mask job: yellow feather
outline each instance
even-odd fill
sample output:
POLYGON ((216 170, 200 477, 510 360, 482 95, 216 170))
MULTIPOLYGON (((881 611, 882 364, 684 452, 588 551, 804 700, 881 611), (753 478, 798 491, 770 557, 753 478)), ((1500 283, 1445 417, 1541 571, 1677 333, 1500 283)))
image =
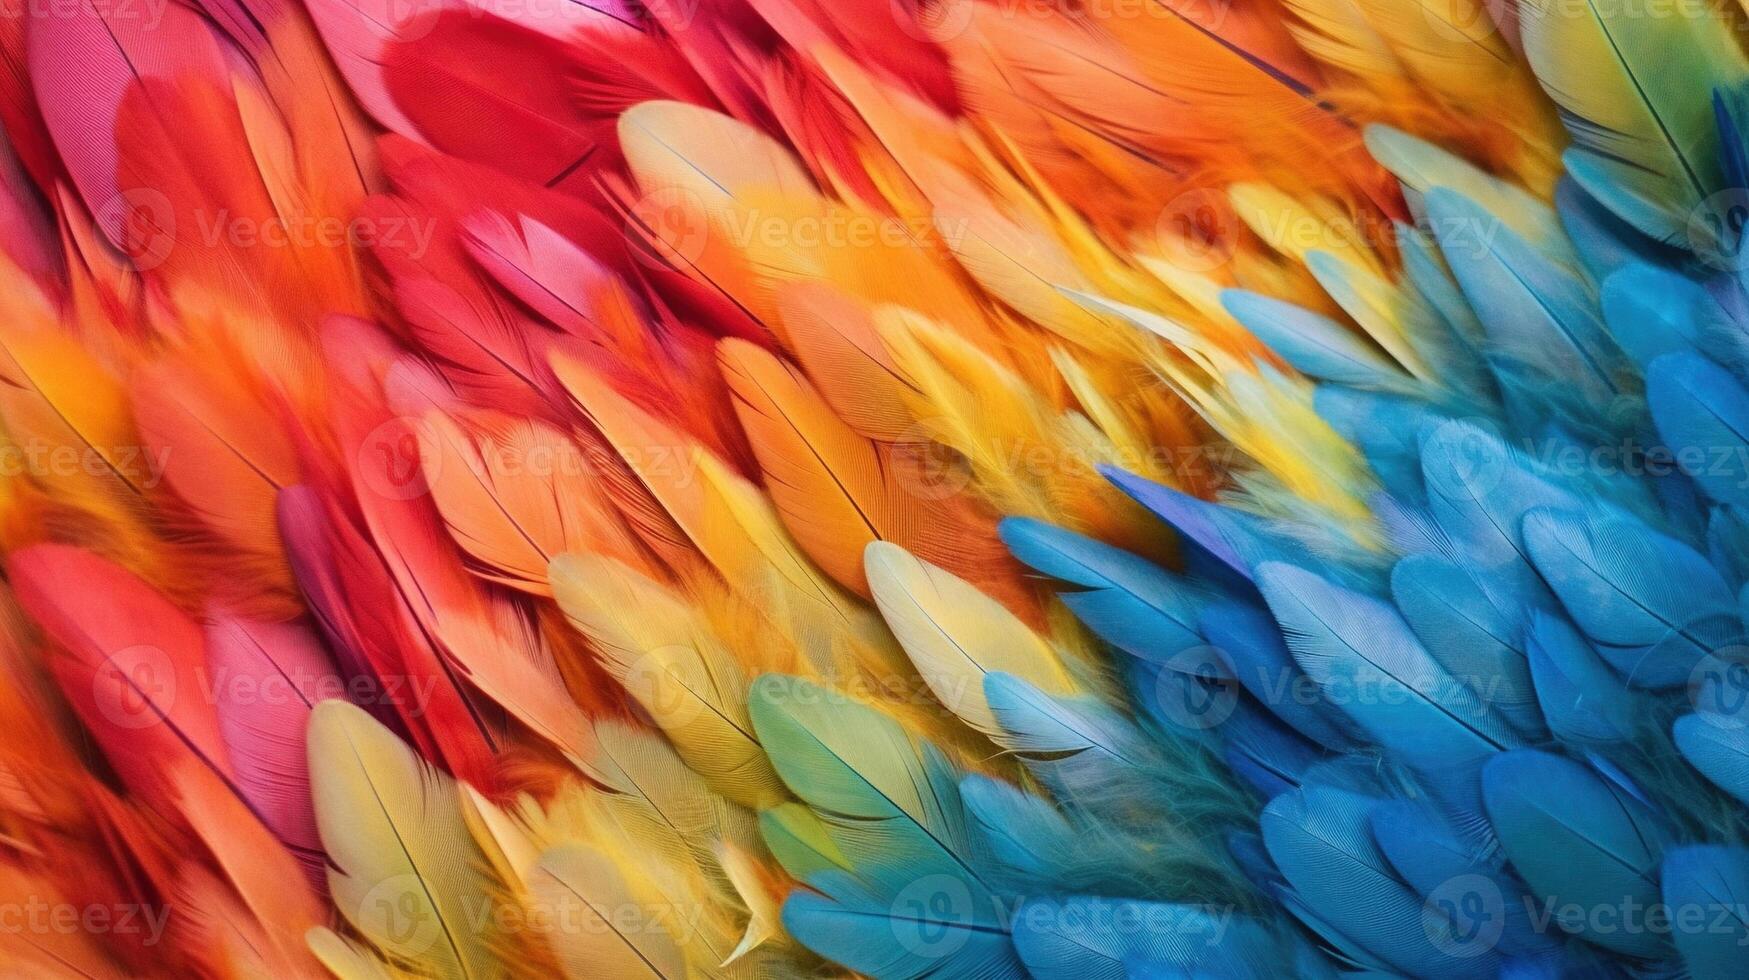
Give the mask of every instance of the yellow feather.
POLYGON ((784 799, 787 794, 753 734, 745 703, 749 682, 736 660, 689 604, 660 585, 611 560, 591 555, 564 555, 554 560, 548 573, 555 598, 570 620, 602 655, 604 665, 671 738, 684 759, 718 791, 749 806, 764 807, 784 799))
POLYGON ((490 952, 489 936, 480 929, 478 917, 499 887, 483 870, 484 856, 474 843, 459 810, 455 781, 429 766, 364 711, 342 700, 321 701, 312 713, 308 737, 313 794, 319 831, 333 865, 329 870, 330 891, 337 909, 352 925, 384 951, 417 964, 443 980, 475 980, 502 975, 504 967, 490 952))
POLYGON ((1070 694, 1077 688, 1055 649, 991 598, 946 571, 916 559, 901 548, 883 541, 870 543, 864 559, 877 606, 927 684, 941 702, 972 727, 989 734, 1003 731, 984 696, 984 674, 999 671, 1014 675, 1051 694, 1070 694))

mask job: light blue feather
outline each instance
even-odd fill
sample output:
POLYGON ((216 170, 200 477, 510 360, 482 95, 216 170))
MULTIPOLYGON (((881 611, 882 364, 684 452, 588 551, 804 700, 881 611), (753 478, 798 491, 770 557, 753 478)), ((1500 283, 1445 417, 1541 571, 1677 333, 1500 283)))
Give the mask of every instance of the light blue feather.
POLYGON ((1265 708, 1308 739, 1333 751, 1358 747, 1358 742, 1347 719, 1323 700, 1315 685, 1296 664, 1274 619, 1264 611, 1250 604, 1228 601, 1206 606, 1198 624, 1208 643, 1220 651, 1240 684, 1265 708))
POLYGON ((1459 193, 1438 187, 1427 195, 1427 205, 1444 254, 1464 294, 1487 329, 1489 346, 1537 367, 1553 381, 1571 386, 1588 399, 1599 404, 1622 389, 1627 375, 1626 359, 1603 325, 1593 288, 1580 275, 1535 249, 1499 220, 1459 193))
POLYGON ((1157 977, 1220 977, 1243 980, 1275 977, 1285 957, 1274 936, 1255 922, 1237 917, 1230 909, 1115 900, 1101 897, 1073 897, 1061 899, 1035 899, 1020 907, 1015 916, 1015 944, 1026 967, 1037 980, 1122 980, 1157 977))
POLYGON ((1442 666, 1511 724, 1520 734, 1535 742, 1548 734, 1537 701, 1522 643, 1525 610, 1509 597, 1494 598, 1485 584, 1461 565, 1435 554, 1407 556, 1394 567, 1391 579, 1393 599, 1412 629, 1442 666))
POLYGON ((1613 272, 1603 283, 1601 294, 1602 309, 1612 335, 1628 355, 1643 369, 1663 354, 1694 350, 1698 339, 1697 311, 1713 303, 1704 289, 1693 280, 1670 269, 1634 261, 1613 272))
POLYGON ((1652 362, 1647 374, 1647 397, 1658 431, 1685 471, 1690 473, 1713 500, 1738 506, 1749 505, 1749 391, 1725 370, 1697 353, 1680 352, 1663 355, 1652 362))
POLYGON ((1540 508, 1524 516, 1523 535, 1532 560, 1568 612, 1606 659, 1634 685, 1660 689, 1682 684, 1701 657, 1736 638, 1741 629, 1729 587, 1705 558, 1684 544, 1623 517, 1540 508))
POLYGON ((1413 390, 1417 383, 1382 351, 1347 326, 1296 305, 1245 290, 1227 289, 1220 296, 1225 309, 1255 336, 1290 365, 1307 377, 1357 387, 1393 391, 1413 390))
POLYGON ((1283 629, 1298 664, 1325 689, 1325 693, 1388 754, 1412 770, 1442 802, 1462 830, 1472 833, 1480 819, 1479 770, 1494 753, 1523 741, 1501 717, 1441 667, 1423 647, 1395 609, 1383 601, 1336 586, 1302 569, 1272 562, 1259 568, 1259 586, 1283 629))
POLYGON ((1628 741, 1636 727, 1636 699, 1577 629, 1556 613, 1536 612, 1526 635, 1526 649, 1538 700, 1551 732, 1562 740, 1583 744, 1613 744, 1628 741))
POLYGON ((1501 854, 1474 846, 1451 830, 1437 814, 1408 800, 1380 803, 1372 812, 1371 825, 1375 841, 1397 874, 1423 897, 1429 922, 1446 931, 1445 947, 1454 955, 1467 959, 1496 946, 1507 955, 1547 956, 1559 946, 1556 938, 1537 930, 1523 899, 1524 885, 1506 869, 1501 854))
MULTIPOLYGON (((1485 768, 1483 782, 1488 813, 1508 860, 1537 896, 1556 906, 1585 910, 1620 909, 1633 902, 1643 910, 1658 900, 1657 867, 1673 835, 1660 817, 1632 795, 1578 762, 1537 750, 1523 749, 1498 755, 1485 768)), ((1668 954, 1667 938, 1648 929, 1613 928, 1589 913, 1580 920, 1561 923, 1593 943, 1626 955, 1651 959, 1668 954)))
POLYGON ((1705 712, 1695 712, 1677 719, 1673 727, 1673 736, 1678 749, 1690 764, 1716 786, 1745 804, 1749 806, 1749 726, 1743 717, 1705 712))
POLYGON ((1027 518, 1006 518, 998 528, 1003 541, 1018 560, 1041 573, 1066 584, 1057 590, 1059 599, 1102 639, 1131 655, 1159 662, 1202 642, 1196 628, 1199 607, 1208 600, 1205 593, 1143 558, 1068 530, 1027 518))

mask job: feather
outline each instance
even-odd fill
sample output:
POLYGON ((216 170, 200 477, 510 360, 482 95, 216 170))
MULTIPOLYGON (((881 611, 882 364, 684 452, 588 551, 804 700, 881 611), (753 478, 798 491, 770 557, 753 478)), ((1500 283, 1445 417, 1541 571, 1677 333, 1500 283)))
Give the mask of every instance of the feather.
POLYGON ((1469 963, 1449 955, 1437 944, 1440 933, 1423 927, 1422 899, 1394 874, 1371 836, 1369 817, 1374 802, 1354 793, 1330 787, 1314 787, 1278 796, 1263 809, 1262 834, 1270 856, 1295 895, 1294 909, 1303 906, 1325 918, 1307 925, 1344 947, 1353 949, 1381 971, 1391 970, 1419 976, 1465 976, 1477 969, 1487 970, 1497 958, 1490 950, 1469 963), (1326 929, 1339 931, 1333 939, 1326 929))
POLYGON ((539 595, 547 594, 546 569, 553 556, 586 547, 634 561, 641 556, 623 525, 594 488, 591 465, 574 443, 555 430, 537 422, 481 414, 460 421, 434 411, 424 420, 438 449, 426 467, 425 480, 449 533, 477 564, 481 577, 539 595))
POLYGON ((1499 751, 1524 743, 1487 703, 1445 671, 1423 648, 1398 614, 1385 602, 1339 588, 1304 570, 1270 562, 1258 568, 1259 586, 1287 636, 1296 661, 1336 704, 1378 744, 1425 780, 1467 831, 1480 812, 1478 775, 1483 764, 1499 751))
POLYGON ((300 879, 310 877, 311 868, 296 859, 304 856, 278 847, 274 835, 219 781, 197 767, 185 766, 171 776, 192 829, 212 855, 273 948, 260 954, 264 962, 284 970, 307 971, 313 968, 303 936, 325 919, 325 910, 318 900, 322 886, 307 887, 300 879))
POLYGON ((1611 210, 1652 238, 1671 241, 1683 234, 1693 208, 1723 186, 1716 131, 1708 96, 1714 89, 1742 78, 1746 69, 1743 55, 1719 29, 1713 11, 1693 11, 1644 23, 1593 2, 1569 13, 1547 0, 1529 0, 1521 23, 1525 54, 1544 89, 1557 104, 1575 143, 1564 159, 1576 182, 1611 210), (1690 51, 1679 67, 1670 65, 1667 51, 1690 51))
POLYGON ((1393 569, 1391 578, 1392 598, 1415 633, 1442 667, 1476 694, 1527 739, 1538 741, 1547 733, 1537 706, 1529 668, 1520 637, 1525 628, 1511 599, 1491 596, 1485 584, 1454 562, 1428 553, 1404 558, 1393 569))
POLYGON ((1642 261, 1624 265, 1602 280, 1601 301, 1604 318, 1616 340, 1641 369, 1647 371, 1648 398, 1656 418, 1662 401, 1683 396, 1669 390, 1669 375, 1650 372, 1649 368, 1661 355, 1696 350, 1699 339, 1695 318, 1713 302, 1703 288, 1687 276, 1642 261), (1655 395, 1652 391, 1662 388, 1663 395, 1655 395))
POLYGON ((1671 911, 1674 927, 1671 936, 1690 975, 1697 980, 1715 980, 1733 975, 1742 947, 1749 938, 1749 853, 1739 848, 1705 845, 1677 847, 1666 850, 1660 872, 1662 898, 1671 911))
POLYGON ((765 474, 767 490, 799 547, 840 584, 865 597, 871 596, 862 563, 862 550, 873 540, 891 540, 920 558, 943 567, 1013 608, 1026 608, 1011 566, 994 534, 994 521, 951 484, 943 487, 913 486, 896 466, 892 449, 863 439, 830 412, 808 381, 791 367, 744 342, 728 341, 721 348, 723 367, 735 399, 735 406, 765 474))
POLYGON ((544 853, 532 874, 532 887, 540 902, 559 916, 546 931, 566 978, 601 976, 664 978, 685 975, 686 968, 682 950, 665 928, 647 923, 627 926, 626 910, 638 909, 640 904, 609 856, 574 843, 544 853))
POLYGON ((1674 743, 1688 762, 1716 786, 1743 802, 1749 802, 1749 732, 1735 715, 1710 712, 1696 712, 1677 719, 1673 728, 1674 743))
POLYGON ((1658 431, 1678 461, 1713 500, 1743 507, 1749 500, 1749 400, 1749 393, 1729 373, 1698 353, 1678 351, 1655 358, 1646 370, 1647 396, 1658 431))
MULTIPOLYGON (((1524 749, 1499 754, 1484 770, 1484 792, 1488 813, 1506 855, 1534 892, 1558 906, 1571 905, 1581 908, 1628 907, 1627 902, 1658 902, 1657 867, 1673 836, 1657 813, 1640 800, 1576 762, 1536 750, 1524 749)), ((1562 922, 1594 943, 1631 956, 1654 958, 1665 953, 1668 938, 1642 928, 1617 929, 1580 922, 1562 922)))
POLYGON ((942 703, 977 730, 996 737, 1001 728, 985 697, 986 679, 998 673, 1011 674, 1054 694, 1069 694, 1076 688, 1059 654, 1051 645, 993 600, 949 572, 919 560, 892 543, 874 541, 866 548, 864 564, 876 605, 921 676, 942 703))
POLYGON ((224 780, 233 773, 213 703, 204 694, 202 680, 208 667, 205 641, 197 624, 159 593, 120 568, 80 549, 61 545, 39 545, 10 554, 6 568, 21 607, 67 654, 53 666, 63 691, 116 770, 130 788, 148 798, 165 799, 164 767, 190 759, 224 780))
POLYGON ((927 944, 919 954, 916 944, 944 929, 954 938, 964 937, 948 962, 983 963, 984 976, 1022 976, 995 899, 969 860, 971 839, 952 771, 933 746, 915 743, 897 724, 870 708, 842 701, 802 680, 768 675, 754 684, 751 706, 754 725, 780 776, 819 816, 824 832, 848 862, 849 871, 825 870, 808 875, 805 881, 820 894, 796 893, 783 905, 784 926, 804 944, 872 976, 917 977, 932 968, 927 944))
POLYGON ((1360 340, 1340 324, 1319 315, 1270 298, 1239 290, 1224 290, 1221 301, 1229 313, 1293 367, 1312 378, 1359 387, 1386 390, 1400 389, 1413 383, 1401 370, 1373 347, 1360 340))
POLYGON ((1711 565, 1689 547, 1626 519, 1539 509, 1525 515, 1523 535, 1534 564, 1586 635, 1597 643, 1599 652, 1634 684, 1656 689, 1683 684, 1697 661, 1741 632, 1731 591, 1711 565))
POLYGON ((329 886, 340 913, 369 940, 387 952, 419 964, 437 977, 458 978, 492 975, 498 968, 490 952, 489 937, 481 934, 469 917, 470 904, 483 902, 494 886, 481 871, 484 858, 470 837, 460 811, 454 781, 430 768, 402 743, 355 706, 339 701, 324 701, 311 712, 309 750, 316 818, 330 859, 329 886))
POLYGON ((660 585, 606 558, 590 555, 563 555, 553 561, 548 576, 554 595, 570 620, 591 642, 607 668, 673 740, 687 763, 719 791, 749 806, 761 808, 780 802, 784 796, 748 717, 745 698, 749 683, 743 668, 701 617, 660 585))
POLYGON ((305 736, 311 711, 319 701, 340 697, 345 689, 326 652, 302 623, 264 623, 220 612, 209 620, 205 632, 217 722, 236 776, 238 790, 320 886, 325 860, 310 803, 308 757, 305 736))
POLYGON ((1551 732, 1562 740, 1580 743, 1612 743, 1626 741, 1636 728, 1635 700, 1602 658, 1568 621, 1557 616, 1539 611, 1533 614, 1524 641, 1537 699, 1551 732))
POLYGON ((1273 975, 1280 954, 1271 936, 1254 923, 1226 918, 1202 908, 1094 898, 1036 899, 1016 910, 1015 947, 1033 977, 1080 977, 1115 980, 1142 975, 1166 976, 1206 974, 1237 978, 1259 978, 1273 975), (1122 921, 1147 921, 1146 930, 1127 929, 1115 924, 1122 921))
POLYGON ((1042 574, 1061 581, 1057 597, 1101 638, 1132 656, 1156 661, 1202 642, 1197 630, 1197 612, 1204 598, 1183 582, 1138 556, 1068 530, 1031 519, 1007 517, 998 528, 1004 542, 1020 561, 1042 574))

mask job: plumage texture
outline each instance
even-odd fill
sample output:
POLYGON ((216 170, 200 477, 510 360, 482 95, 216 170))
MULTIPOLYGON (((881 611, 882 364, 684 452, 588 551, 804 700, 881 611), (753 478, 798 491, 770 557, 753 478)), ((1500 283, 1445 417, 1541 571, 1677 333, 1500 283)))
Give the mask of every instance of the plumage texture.
POLYGON ((0 974, 35 977, 666 978, 1741 977, 1749 962, 1749 304, 1749 59, 1736 6, 1547 0, 1164 0, 1136 5, 1008 0, 582 2, 197 0, 175 5, 0 3, 0 974))

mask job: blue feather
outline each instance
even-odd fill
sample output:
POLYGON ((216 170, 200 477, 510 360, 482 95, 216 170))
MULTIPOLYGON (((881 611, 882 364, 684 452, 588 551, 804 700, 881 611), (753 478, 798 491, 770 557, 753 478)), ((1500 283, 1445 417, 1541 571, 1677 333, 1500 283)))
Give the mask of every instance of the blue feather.
POLYGON ((1476 358, 1474 374, 1453 380, 1452 386, 1478 395, 1486 392, 1488 383, 1484 372, 1480 371, 1479 349, 1485 338, 1484 328, 1467 302, 1428 237, 1413 225, 1396 225, 1396 237, 1406 273, 1417 290, 1435 309, 1470 356, 1476 358))
POLYGON ((1683 683, 1700 658, 1735 639, 1740 631, 1731 590, 1708 562, 1693 549, 1629 519, 1596 514, 1539 509, 1524 516, 1523 537, 1536 567, 1584 633, 1598 645, 1599 653, 1634 684, 1659 690, 1683 683))
POLYGON ((1743 509, 1727 505, 1720 505, 1712 509, 1706 532, 1706 540, 1709 559, 1733 587, 1741 589, 1749 580, 1749 522, 1743 509))
POLYGON ((1442 250, 1463 292, 1487 329, 1490 346, 1534 366, 1553 380, 1573 386, 1588 399, 1599 404, 1622 388, 1627 366, 1625 357, 1608 333, 1598 313, 1596 297, 1587 281, 1530 246, 1505 224, 1464 196, 1444 188, 1435 188, 1426 197, 1430 218, 1439 232, 1442 250))
POLYGON ((1707 846, 1676 847, 1666 852, 1662 868, 1662 896, 1670 911, 1673 939, 1692 980, 1733 980, 1742 976, 1749 961, 1749 852, 1739 847, 1707 846))
POLYGON ((1231 910, 1089 897, 1031 900, 1016 911, 1014 941, 1024 963, 1036 980, 1128 980, 1132 978, 1177 977, 1269 978, 1276 976, 1284 958, 1274 937, 1257 923, 1235 917, 1231 910))
POLYGON ((1219 602, 1204 608, 1198 624, 1206 640, 1221 652, 1239 683, 1274 715, 1312 741, 1336 751, 1354 748, 1359 744, 1345 718, 1331 709, 1295 662, 1275 621, 1259 608, 1239 602, 1219 602))
MULTIPOLYGON (((1635 903, 1642 912, 1658 900, 1657 866, 1673 836, 1658 814, 1620 787, 1577 762, 1541 751, 1522 749, 1497 755, 1485 768, 1483 781, 1487 811, 1506 855, 1534 893, 1554 905, 1585 910, 1624 910, 1635 903)), ((1561 923, 1594 943, 1623 954, 1651 959, 1667 954, 1667 940, 1641 923, 1637 929, 1620 922, 1615 927, 1589 913, 1581 921, 1561 923)))
POLYGON ((1207 597, 1202 592, 1143 558, 1059 527, 1026 518, 1007 518, 998 526, 1001 538, 1018 560, 1040 572, 1074 587, 1058 589, 1059 599, 1102 639, 1131 655, 1158 662, 1203 642, 1196 629, 1198 610, 1207 597))
POLYGON ((1628 741, 1635 728, 1635 698, 1579 632, 1561 616, 1537 611, 1526 634, 1526 647, 1538 701, 1551 731, 1560 739, 1585 744, 1610 744, 1628 741))
POLYGON ((1375 800, 1334 787, 1312 787, 1275 797, 1264 809, 1261 826, 1266 849, 1293 892, 1290 908, 1312 929, 1365 968, 1425 977, 1461 977, 1487 973, 1498 964, 1497 954, 1487 950, 1470 959, 1451 956, 1433 938, 1441 934, 1426 927, 1423 898, 1394 872, 1372 837, 1370 817, 1375 800))
POLYGON ((1525 604, 1538 605, 1546 594, 1529 564, 1517 531, 1523 514, 1535 506, 1583 507, 1580 498, 1531 472, 1526 463, 1495 434, 1472 422, 1452 421, 1439 426, 1422 439, 1422 462, 1430 515, 1458 551, 1456 556, 1476 573, 1495 579, 1503 593, 1517 595, 1525 604))
POLYGON ((1496 946, 1506 954, 1546 956, 1558 946, 1550 936, 1537 930, 1521 897, 1525 886, 1506 870, 1499 852, 1481 850, 1452 831, 1438 815, 1406 800, 1379 804, 1372 812, 1371 823, 1374 839, 1398 875, 1425 899, 1427 914, 1449 933, 1445 942, 1452 955, 1468 958, 1496 946))
POLYGON ((1027 764, 1032 773, 1070 804, 1084 804, 1088 798, 1105 799, 1130 793, 1139 805, 1161 788, 1159 779, 1166 761, 1159 747, 1141 729, 1096 698, 1053 698, 1018 677, 997 671, 984 676, 984 696, 1003 731, 997 741, 1027 764))
POLYGON ((1020 894, 1039 887, 1122 895, 1150 895, 1162 890, 1156 879, 1167 869, 1133 838, 1103 823, 1069 815, 1052 802, 995 779, 972 774, 961 781, 960 792, 987 861, 991 882, 1020 894))
POLYGON ((1713 500, 1739 506, 1749 505, 1749 391, 1721 367, 1696 353, 1679 352, 1661 356, 1650 365, 1647 374, 1647 395, 1657 430, 1677 459, 1713 500))
POLYGON ((1679 750, 1691 765, 1716 786, 1745 804, 1749 806, 1749 722, 1745 717, 1707 712, 1696 712, 1677 719, 1673 727, 1673 738, 1679 750))
POLYGON ((1420 458, 1422 435, 1448 420, 1449 416, 1427 403, 1409 398, 1329 385, 1322 385, 1314 390, 1313 406, 1320 418, 1346 440, 1359 447, 1382 485, 1396 497, 1418 501, 1424 497, 1420 458))
POLYGON ((1269 528, 1261 517, 1208 502, 1113 467, 1102 466, 1099 471, 1132 498, 1174 528, 1191 543, 1242 581, 1251 582, 1253 568, 1260 562, 1292 554, 1301 550, 1291 539, 1269 528))
POLYGON ((782 904, 781 916, 783 927, 802 944, 866 976, 880 980, 949 976, 975 976, 989 980, 1019 979, 1028 976, 1015 951, 1007 925, 984 916, 959 879, 919 876, 895 897, 870 891, 854 875, 844 872, 822 872, 808 882, 819 894, 797 890, 782 904))
POLYGON ((1694 350, 1698 341, 1697 312, 1713 302, 1701 285, 1670 269, 1634 261, 1624 266, 1604 280, 1601 295, 1603 313, 1613 335, 1629 356, 1643 369, 1663 354, 1694 350))
POLYGON ((1470 690, 1439 667, 1390 604, 1331 584, 1300 568, 1272 563, 1259 568, 1259 584, 1301 667, 1386 753, 1404 763, 1439 798, 1465 833, 1473 832, 1480 820, 1479 770, 1484 762, 1499 750, 1521 744, 1521 738, 1470 690))
POLYGON ((1417 636, 1446 670, 1474 691, 1522 735, 1534 741, 1547 735, 1521 643, 1525 611, 1510 598, 1492 596, 1487 586, 1464 567, 1437 555, 1411 555, 1398 563, 1391 574, 1392 597, 1417 636))
POLYGON ((1244 290, 1228 289, 1221 293, 1221 302, 1228 312, 1282 359, 1308 377, 1356 387, 1398 391, 1412 390, 1417 382, 1388 359, 1388 355, 1360 337, 1351 328, 1299 306, 1244 290))
POLYGON ((1592 277, 1601 282, 1619 268, 1631 262, 1640 261, 1663 265, 1672 265, 1682 262, 1686 257, 1683 253, 1645 235, 1600 204, 1569 177, 1563 177, 1556 186, 1556 206, 1563 227, 1592 277))

